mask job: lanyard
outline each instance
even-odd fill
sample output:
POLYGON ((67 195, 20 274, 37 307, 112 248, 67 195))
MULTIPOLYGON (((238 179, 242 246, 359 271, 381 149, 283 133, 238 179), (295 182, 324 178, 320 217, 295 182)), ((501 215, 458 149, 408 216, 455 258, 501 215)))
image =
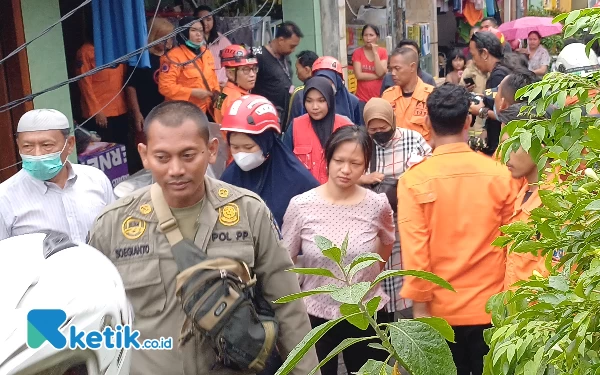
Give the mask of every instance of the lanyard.
POLYGON ((273 56, 280 66, 290 82, 291 84, 292 82, 292 80, 290 72, 286 64, 285 63, 285 56, 284 58, 284 62, 281 61, 281 59, 276 57, 272 51, 270 45, 267 49, 272 56, 273 56))

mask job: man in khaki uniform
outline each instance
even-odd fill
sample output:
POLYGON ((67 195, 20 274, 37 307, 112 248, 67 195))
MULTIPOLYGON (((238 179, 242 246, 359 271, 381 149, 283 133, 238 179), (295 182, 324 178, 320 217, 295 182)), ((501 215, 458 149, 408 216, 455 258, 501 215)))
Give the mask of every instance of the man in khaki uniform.
POLYGON ((430 142, 431 136, 430 130, 426 125, 426 118, 428 113, 426 103, 429 94, 433 91, 434 87, 423 82, 418 76, 418 54, 411 48, 403 47, 394 51, 391 56, 389 62, 392 76, 395 86, 389 88, 382 94, 382 98, 389 102, 394 109, 397 127, 416 131, 424 137, 426 141, 430 142))
MULTIPOLYGON (((181 101, 171 101, 157 106, 146 118, 145 126, 147 145, 139 144, 139 150, 145 167, 151 171, 155 180, 160 187, 184 237, 191 240, 210 256, 229 257, 246 262, 255 274, 266 301, 273 301, 285 295, 300 292, 296 274, 284 271, 293 267, 288 251, 281 244, 279 230, 268 208, 260 198, 251 192, 205 176, 208 164, 215 161, 218 144, 217 139, 209 140, 208 123, 205 115, 193 104, 181 101)), ((140 331, 140 340, 173 337, 174 349, 153 351, 137 350, 133 352, 131 375, 206 375, 250 374, 216 365, 216 355, 208 343, 198 335, 190 340, 180 349, 176 346, 185 317, 183 310, 175 295, 177 268, 168 240, 160 230, 148 187, 141 189, 109 206, 98 218, 90 234, 89 243, 110 258, 120 271, 127 293, 135 312, 134 328, 140 331)), ((278 349, 284 359, 311 329, 305 307, 301 299, 288 304, 272 304, 280 327, 278 349)), ((292 372, 297 375, 305 375, 319 363, 315 352, 312 348, 292 372)))

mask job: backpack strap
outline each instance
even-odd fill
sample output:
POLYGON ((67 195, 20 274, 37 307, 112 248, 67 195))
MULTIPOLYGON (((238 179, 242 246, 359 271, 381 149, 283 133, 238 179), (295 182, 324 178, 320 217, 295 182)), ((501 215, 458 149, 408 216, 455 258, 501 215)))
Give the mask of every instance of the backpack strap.
POLYGON ((155 212, 159 222, 159 229, 167 238, 171 246, 183 240, 183 236, 178 226, 178 224, 171 211, 164 197, 162 190, 158 184, 154 183, 150 188, 151 198, 155 212))

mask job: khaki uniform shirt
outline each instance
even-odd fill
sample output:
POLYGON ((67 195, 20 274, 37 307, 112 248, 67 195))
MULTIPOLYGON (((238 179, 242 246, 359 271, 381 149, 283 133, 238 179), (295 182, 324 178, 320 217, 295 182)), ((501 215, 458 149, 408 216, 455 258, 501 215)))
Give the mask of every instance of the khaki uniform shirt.
MULTIPOLYGON (((168 240, 159 230, 148 186, 112 204, 98 217, 90 234, 89 244, 101 251, 112 260, 121 274, 127 293, 135 312, 134 329, 141 331, 139 341, 173 337, 173 350, 133 350, 131 375, 207 375, 227 375, 252 373, 236 371, 218 365, 213 369, 216 359, 213 349, 199 335, 189 341, 179 350, 177 346, 185 315, 175 295, 176 279, 178 271, 168 240)), ((206 201, 199 217, 195 243, 201 249, 205 249, 210 257, 227 257, 245 261, 256 275, 266 301, 273 301, 286 295, 300 292, 297 276, 293 273, 284 271, 294 267, 288 251, 283 247, 279 230, 268 208, 260 198, 251 192, 205 176, 206 201)), ((284 359, 312 328, 302 299, 286 304, 272 304, 279 322, 279 334, 278 347, 284 359)), ((305 375, 319 363, 315 352, 313 348, 299 363, 292 374, 305 375)))

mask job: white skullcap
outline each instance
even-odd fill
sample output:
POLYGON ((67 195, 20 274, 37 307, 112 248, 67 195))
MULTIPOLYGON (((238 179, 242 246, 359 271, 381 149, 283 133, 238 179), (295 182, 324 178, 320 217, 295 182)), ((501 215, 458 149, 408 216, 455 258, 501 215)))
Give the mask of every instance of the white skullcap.
POLYGON ((26 112, 20 119, 18 124, 17 133, 34 131, 57 130, 68 129, 70 128, 68 118, 62 113, 53 109, 36 109, 26 112))

